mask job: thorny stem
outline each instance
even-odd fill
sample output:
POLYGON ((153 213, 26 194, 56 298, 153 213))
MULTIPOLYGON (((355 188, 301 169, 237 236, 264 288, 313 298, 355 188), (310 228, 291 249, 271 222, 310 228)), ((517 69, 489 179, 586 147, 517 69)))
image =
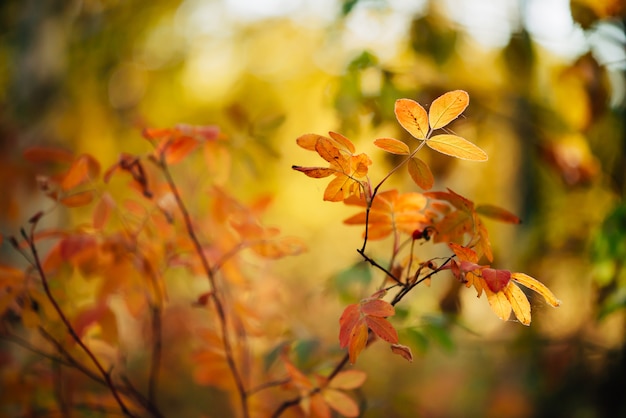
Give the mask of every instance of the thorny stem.
POLYGON ((249 413, 247 401, 247 394, 242 377, 240 373, 234 358, 233 349, 230 334, 228 330, 226 314, 224 306, 218 295, 214 270, 212 269, 204 252, 201 244, 197 236, 189 213, 183 201, 179 191, 164 160, 162 158, 161 161, 157 162, 165 177, 170 189, 182 214, 187 232, 194 246, 196 252, 199 258, 212 290, 209 294, 217 312, 221 329, 221 333, 226 359, 237 388, 243 415, 244 418, 249 417, 249 413))
POLYGON ((21 232, 28 245, 33 258, 34 265, 40 277, 45 294, 55 310, 72 338, 88 356, 104 379, 112 394, 124 415, 131 417, 136 417, 129 410, 120 396, 116 387, 111 378, 110 372, 107 372, 94 354, 84 343, 78 335, 53 295, 50 290, 47 277, 42 266, 35 243, 34 232, 39 218, 33 220, 31 230, 28 236, 23 228, 21 232))

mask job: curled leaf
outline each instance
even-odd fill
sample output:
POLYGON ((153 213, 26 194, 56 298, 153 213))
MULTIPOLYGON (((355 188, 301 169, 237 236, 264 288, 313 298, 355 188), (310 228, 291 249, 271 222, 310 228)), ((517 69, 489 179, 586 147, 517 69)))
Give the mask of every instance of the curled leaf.
POLYGON ((392 352, 395 354, 399 355, 408 361, 411 362, 413 361, 413 357, 412 352, 410 348, 404 345, 398 344, 392 344, 390 347, 392 352))
POLYGON ((316 178, 323 178, 331 175, 335 173, 335 170, 329 168, 317 167, 304 167, 293 165, 292 169, 299 171, 303 173, 309 177, 316 178))

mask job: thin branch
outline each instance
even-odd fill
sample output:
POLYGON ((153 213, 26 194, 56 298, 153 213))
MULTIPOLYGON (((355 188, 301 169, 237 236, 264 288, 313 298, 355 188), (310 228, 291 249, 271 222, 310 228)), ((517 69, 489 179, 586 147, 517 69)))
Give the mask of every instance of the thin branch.
POLYGON ((217 312, 221 330, 221 335, 228 366, 235 381, 244 418, 249 417, 249 412, 247 402, 247 393, 237 365, 234 358, 233 349, 228 328, 226 314, 224 306, 220 298, 216 283, 215 274, 208 261, 201 244, 197 236, 189 213, 183 201, 179 191, 163 158, 157 163, 161 169, 178 206, 182 214, 184 223, 189 237, 201 262, 203 268, 212 290, 210 296, 217 312))
POLYGON ((108 387, 123 413, 130 417, 134 417, 121 398, 116 387, 112 381, 110 373, 106 371, 100 362, 91 350, 83 342, 74 329, 69 320, 52 294, 49 287, 47 276, 43 269, 34 240, 34 232, 39 218, 33 220, 30 234, 27 236, 24 229, 21 230, 22 236, 26 239, 33 257, 34 265, 40 277, 45 294, 63 323, 66 329, 72 338, 88 356, 103 377, 108 387))
POLYGON ((284 378, 284 379, 266 382, 258 385, 258 386, 249 389, 248 391, 248 395, 251 395, 260 391, 277 386, 279 386, 290 382, 292 378, 284 378))
POLYGON ((405 286, 406 285, 392 273, 384 267, 379 264, 373 259, 366 254, 360 249, 357 249, 357 251, 368 263, 384 272, 385 274, 399 285, 401 286, 405 286))

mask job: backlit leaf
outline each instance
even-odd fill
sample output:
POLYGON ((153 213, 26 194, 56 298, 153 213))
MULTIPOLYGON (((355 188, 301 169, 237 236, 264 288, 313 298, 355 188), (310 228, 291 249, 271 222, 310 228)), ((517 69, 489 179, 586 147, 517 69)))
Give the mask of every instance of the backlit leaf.
POLYGON ((100 199, 94 209, 92 217, 92 224, 95 229, 102 229, 107 222, 110 216, 112 210, 115 205, 115 203, 113 199, 109 193, 105 192, 100 199))
POLYGON ((371 300, 368 300, 361 303, 361 312, 366 315, 369 315, 379 317, 387 317, 395 315, 395 309, 390 303, 380 299, 375 299, 371 300))
POLYGON ((538 293, 543 296, 547 303, 554 307, 560 306, 560 300, 556 298, 554 294, 543 284, 537 280, 523 273, 512 273, 511 278, 515 281, 532 290, 538 293))
POLYGON ((397 119, 401 126, 406 130, 414 137, 418 139, 425 139, 429 131, 428 115, 425 109, 420 104, 413 100, 409 99, 398 99, 395 103, 394 111, 397 119))
POLYGON ((346 417, 355 417, 359 415, 359 408, 355 401, 347 395, 340 391, 329 388, 322 391, 322 395, 327 404, 333 409, 342 415, 346 417))
POLYGON ((339 150, 331 141, 327 139, 322 137, 316 142, 315 149, 322 158, 328 162, 333 162, 343 159, 339 150))
POLYGON ((166 142, 166 147, 162 154, 166 163, 170 165, 178 163, 194 151, 199 144, 198 140, 192 137, 186 136, 182 136, 176 138, 169 142, 166 142))
POLYGON ((445 134, 441 134, 432 137, 425 142, 432 149, 447 155, 455 157, 460 159, 474 161, 486 161, 488 158, 487 154, 481 149, 472 143, 457 135, 445 134))
POLYGON ((349 346, 348 344, 349 359, 351 364, 355 363, 357 358, 361 351, 365 348, 368 338, 368 324, 366 324, 365 319, 361 317, 357 322, 353 328, 350 335, 349 346))
POLYGON ((319 138, 325 138, 324 136, 316 134, 306 134, 301 136, 296 139, 296 143, 301 147, 307 150, 312 151, 316 151, 315 146, 319 138))
POLYGON ((323 178, 333 174, 337 171, 329 168, 317 167, 303 167, 293 165, 292 169, 299 171, 310 177, 315 178, 323 178))
POLYGON ((390 322, 383 318, 367 315, 369 316, 365 316, 365 321, 372 332, 382 339, 392 344, 398 343, 398 336, 397 332, 390 322))
POLYGON ((509 284, 511 277, 511 272, 507 270, 498 270, 490 268, 483 268, 482 271, 482 276, 491 291, 495 293, 499 292, 503 289, 509 284))
POLYGON ((347 347, 349 343, 352 331, 360 317, 360 309, 358 304, 353 304, 346 307, 339 320, 340 326, 340 333, 339 335, 340 347, 343 348, 347 347))
POLYGON ((490 306, 493 312, 502 320, 506 321, 509 319, 511 311, 511 304, 508 300, 506 296, 503 292, 499 292, 495 293, 491 291, 488 287, 485 287, 484 290, 488 300, 490 306))
POLYGON ((367 377, 367 375, 365 372, 358 370, 346 370, 338 373, 329 383, 329 387, 339 389, 346 389, 344 390, 354 389, 359 387, 363 384, 367 377))
POLYGON ((431 189, 434 183, 434 178, 432 173, 428 165, 422 160, 416 157, 412 157, 408 162, 408 171, 410 175, 413 180, 418 186, 424 190, 428 190, 431 189))
POLYGON ((395 154, 402 155, 406 155, 410 154, 410 150, 408 146, 403 142, 393 138, 379 138, 374 141, 374 144, 378 147, 388 152, 395 154))
POLYGON ((490 205, 480 205, 476 207, 476 212, 480 214, 488 217, 494 219, 504 222, 518 224, 522 222, 517 216, 510 212, 502 208, 496 206, 490 205))
POLYGON ((353 153, 355 152, 355 147, 353 143, 347 138, 341 134, 334 132, 330 131, 329 134, 330 137, 337 142, 352 154, 353 153))
POLYGON ((329 406, 327 402, 321 393, 315 393, 309 397, 309 406, 303 405, 303 402, 306 397, 301 400, 300 405, 303 410, 309 416, 307 409, 310 409, 310 414, 318 418, 332 418, 332 414, 329 406))
POLYGON ((454 90, 446 93, 434 100, 430 106, 428 118, 432 130, 442 128, 458 117, 467 107, 469 103, 469 97, 468 93, 462 90, 454 90))
POLYGON ((531 307, 529 302, 525 294, 518 286, 514 285, 504 287, 504 293, 509 301, 516 317, 522 324, 527 326, 530 325, 531 319, 531 307))
POLYGON ((91 155, 83 154, 74 161, 63 177, 60 184, 63 190, 68 190, 74 188, 91 180, 96 179, 99 174, 100 168, 100 164, 91 155))
POLYGON ((69 195, 59 199, 60 203, 68 207, 76 207, 83 206, 88 204, 92 201, 95 196, 95 192, 90 190, 80 192, 69 195))

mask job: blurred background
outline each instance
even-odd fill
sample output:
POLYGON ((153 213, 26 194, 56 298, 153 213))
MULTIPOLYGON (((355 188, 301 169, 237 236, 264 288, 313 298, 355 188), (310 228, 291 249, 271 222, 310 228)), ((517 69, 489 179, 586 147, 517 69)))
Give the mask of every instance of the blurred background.
MULTIPOLYGON (((470 107, 451 128, 489 153, 489 162, 479 164, 423 153, 436 178, 435 190, 449 188, 478 202, 503 206, 523 218, 520 227, 489 223, 497 267, 526 272, 547 284, 563 302, 556 310, 531 295, 533 322, 530 328, 496 319, 485 302, 443 275, 401 303, 396 321, 403 342, 412 347, 417 359, 409 366, 380 343, 363 354, 356 365, 370 374, 359 394, 365 417, 583 417, 626 416, 625 308, 626 304, 626 116, 626 4, 620 0, 197 0, 146 2, 130 0, 2 1, 0 14, 0 233, 13 234, 38 208, 33 168, 20 157, 27 146, 47 144, 97 155, 105 168, 114 163, 121 151, 146 152, 141 127, 168 127, 180 123, 220 126, 229 138, 231 175, 222 184, 243 200, 270 193, 274 199, 264 220, 308 242, 307 254, 277 262, 274 271, 289 294, 291 335, 301 343, 303 365, 322 360, 320 346, 336 345, 337 320, 344 305, 360 298, 380 277, 356 267, 361 230, 340 223, 355 210, 321 200, 325 184, 292 171, 291 165, 317 165, 318 157, 296 146, 295 139, 305 133, 341 132, 375 160, 371 177, 380 179, 397 161, 376 151, 371 142, 382 135, 411 140, 393 118, 393 101, 404 96, 426 105, 445 91, 462 88, 470 94, 470 107)), ((180 176, 192 182, 203 176, 202 167, 184 167, 180 176)), ((392 185, 418 191, 407 176, 395 176, 392 185)), ((384 245, 371 247, 377 256, 388 256, 384 245)), ((3 260, 10 257, 6 240, 1 247, 3 260)))

